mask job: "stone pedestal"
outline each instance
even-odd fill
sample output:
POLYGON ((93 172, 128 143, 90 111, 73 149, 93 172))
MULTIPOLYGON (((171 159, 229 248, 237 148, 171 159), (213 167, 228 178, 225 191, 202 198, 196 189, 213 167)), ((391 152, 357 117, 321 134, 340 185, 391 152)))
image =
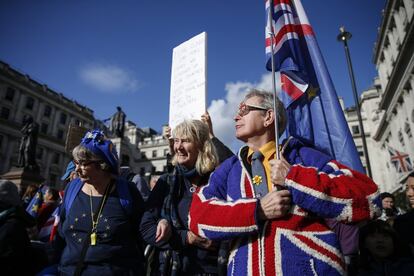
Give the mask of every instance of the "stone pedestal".
POLYGON ((45 180, 37 171, 33 171, 26 168, 22 168, 12 167, 9 172, 6 173, 1 176, 2 180, 3 179, 9 180, 16 184, 17 188, 18 186, 19 194, 22 195, 25 191, 27 186, 31 184, 34 184, 38 186, 45 180))
MULTIPOLYGON (((127 166, 127 164, 123 164, 123 159, 122 161, 123 155, 127 155, 131 159, 130 149, 131 145, 130 144, 127 140, 126 138, 122 138, 116 137, 117 138, 112 138, 110 139, 114 145, 114 146, 116 149, 118 154, 120 165, 127 166)), ((129 163, 128 166, 130 166, 129 163)))

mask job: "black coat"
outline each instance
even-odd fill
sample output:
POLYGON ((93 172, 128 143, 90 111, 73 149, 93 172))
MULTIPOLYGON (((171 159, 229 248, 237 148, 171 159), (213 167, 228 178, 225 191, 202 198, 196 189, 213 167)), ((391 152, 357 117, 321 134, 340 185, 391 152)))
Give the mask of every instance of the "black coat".
POLYGON ((4 275, 29 275, 34 273, 36 264, 30 245, 30 241, 27 233, 26 228, 36 225, 34 218, 29 215, 22 207, 13 207, 8 209, 4 209, 0 211, 0 261, 1 273, 4 275))

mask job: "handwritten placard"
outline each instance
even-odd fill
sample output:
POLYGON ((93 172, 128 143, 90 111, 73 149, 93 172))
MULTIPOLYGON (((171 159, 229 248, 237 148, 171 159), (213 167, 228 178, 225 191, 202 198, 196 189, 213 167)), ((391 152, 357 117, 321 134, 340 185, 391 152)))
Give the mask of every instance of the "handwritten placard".
POLYGON ((72 150, 78 145, 79 145, 83 137, 88 130, 88 128, 81 126, 76 125, 74 124, 70 124, 69 127, 66 138, 65 149, 67 153, 71 154, 72 150))
POLYGON ((171 78, 170 97, 169 124, 172 130, 185 119, 200 119, 206 108, 206 78, 207 70, 206 66, 207 54, 206 48, 207 42, 207 34, 204 32, 183 43, 173 49, 172 66, 171 78))

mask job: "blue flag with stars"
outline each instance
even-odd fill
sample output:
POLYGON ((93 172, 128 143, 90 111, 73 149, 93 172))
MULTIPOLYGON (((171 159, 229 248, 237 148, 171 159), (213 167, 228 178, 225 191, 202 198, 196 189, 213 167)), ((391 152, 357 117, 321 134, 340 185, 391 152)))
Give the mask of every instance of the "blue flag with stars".
POLYGON ((343 164, 355 170, 365 173, 354 142, 345 118, 330 76, 317 43, 313 30, 308 20, 300 0, 275 0, 266 2, 266 14, 267 18, 266 35, 266 45, 267 69, 271 71, 271 55, 274 55, 274 65, 277 72, 277 81, 281 84, 278 89, 278 96, 284 104, 288 114, 288 126, 285 134, 303 139, 313 145, 319 150, 328 154, 343 164), (273 53, 271 45, 273 40, 273 53), (269 33, 274 33, 273 38, 269 33), (272 16, 269 18, 269 11, 272 16))
POLYGON ((37 191, 28 205, 26 209, 26 210, 32 217, 37 218, 38 216, 39 210, 43 203, 44 199, 44 195, 46 191, 47 187, 43 185, 41 185, 38 189, 37 191))

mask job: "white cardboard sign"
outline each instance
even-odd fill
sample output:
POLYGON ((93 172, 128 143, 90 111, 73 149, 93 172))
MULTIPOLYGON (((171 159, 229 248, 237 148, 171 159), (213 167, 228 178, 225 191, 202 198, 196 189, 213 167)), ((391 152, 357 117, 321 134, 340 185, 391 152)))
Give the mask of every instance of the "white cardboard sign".
POLYGON ((207 33, 204 32, 186 41, 173 49, 172 66, 171 79, 170 96, 169 125, 172 130, 185 119, 200 119, 206 110, 207 62, 207 33))

